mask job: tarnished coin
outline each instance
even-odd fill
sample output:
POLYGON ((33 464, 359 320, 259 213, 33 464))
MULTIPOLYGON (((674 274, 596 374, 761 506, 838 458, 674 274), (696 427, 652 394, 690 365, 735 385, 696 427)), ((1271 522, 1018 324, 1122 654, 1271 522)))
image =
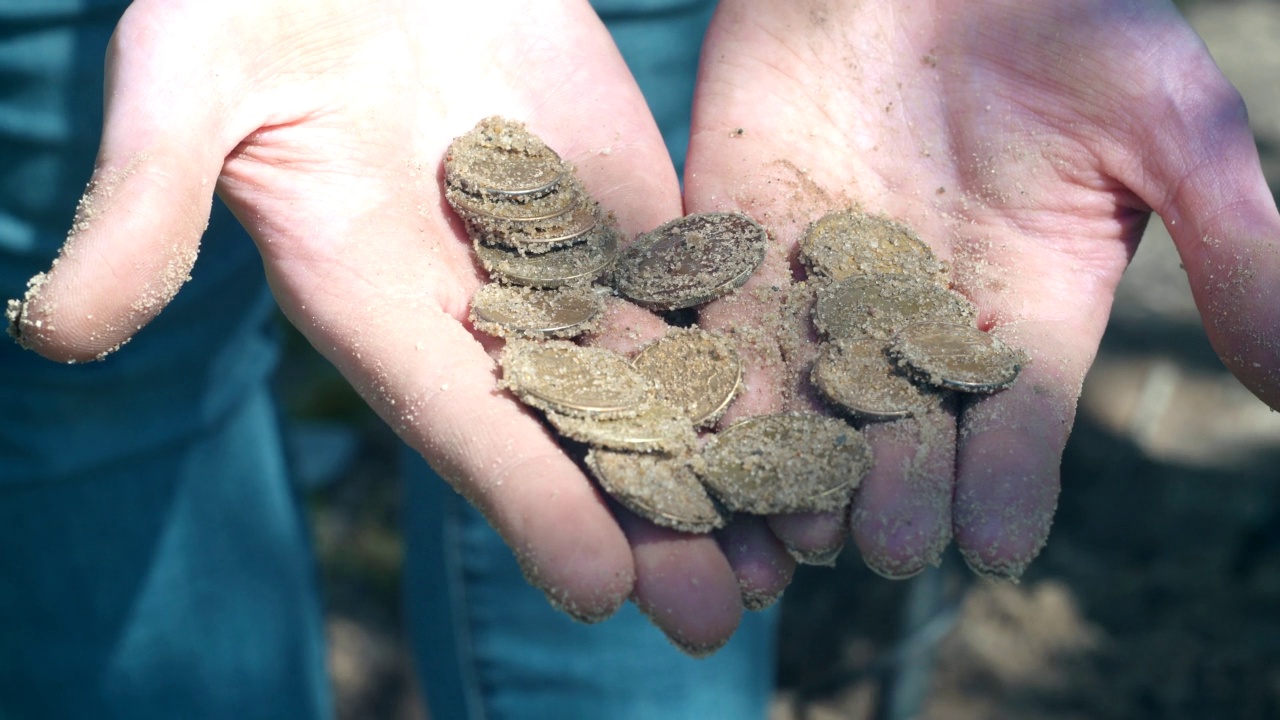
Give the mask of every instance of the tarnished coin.
POLYGON ((446 183, 471 193, 509 197, 534 195, 551 191, 569 172, 569 168, 556 153, 520 123, 498 117, 491 117, 480 121, 475 128, 454 140, 447 151, 444 159, 446 183))
POLYGON ((648 402, 640 406, 634 415, 615 418, 575 417, 548 410, 546 416, 551 425, 563 436, 594 446, 626 451, 679 453, 691 451, 697 443, 693 425, 687 416, 674 407, 662 402, 648 402))
POLYGON ((475 242, 474 247, 477 256, 492 278, 514 284, 535 287, 552 287, 590 284, 594 279, 610 269, 617 258, 619 232, 614 226, 602 223, 585 236, 582 242, 555 248, 540 254, 526 254, 514 249, 475 242))
POLYGON ((582 347, 566 341, 539 342, 514 340, 508 342, 501 357, 503 372, 501 384, 527 404, 540 409, 573 416, 615 418, 636 415, 642 405, 651 399, 653 391, 649 381, 636 371, 625 357, 603 348, 582 347))
POLYGON ((707 213, 691 215, 671 221, 640 237, 621 254, 615 274, 615 287, 625 296, 646 307, 670 310, 691 307, 719 297, 742 285, 763 262, 768 238, 766 230, 745 215, 734 213, 707 213))
POLYGON ((689 533, 708 533, 725 525, 728 516, 705 490, 693 469, 694 456, 621 452, 596 448, 588 452, 585 462, 604 491, 624 506, 658 525, 689 533))
POLYGON ((907 226, 885 217, 851 212, 837 212, 826 215, 810 225, 800 245, 800 260, 813 273, 832 280, 839 280, 856 275, 883 274, 902 274, 934 279, 945 284, 948 273, 947 265, 936 258, 931 249, 907 226))
POLYGON ((890 347, 890 354, 903 366, 926 382, 953 390, 972 393, 991 393, 1008 387, 1013 383, 1027 359, 1025 353, 1009 346, 994 336, 972 327, 939 322, 924 322, 905 327, 898 333, 890 347))
POLYGON ((845 278, 819 290, 813 314, 814 325, 831 339, 869 337, 887 340, 902 328, 918 322, 941 321, 957 324, 972 324, 977 313, 971 302, 958 293, 917 277, 905 275, 861 275, 845 278))
POLYGON ((868 443, 856 429, 841 420, 818 415, 789 413, 748 418, 720 432, 704 449, 705 471, 702 478, 709 490, 731 510, 763 515, 767 514, 839 510, 850 502, 853 491, 872 466, 872 453, 868 443))
POLYGON ((471 320, 478 329, 492 335, 504 337, 573 337, 588 331, 604 307, 600 298, 588 288, 539 289, 490 283, 478 289, 471 302, 471 320))
POLYGON ((922 389, 901 372, 887 354, 883 342, 873 338, 854 340, 844 339, 822 344, 811 373, 811 379, 827 399, 860 417, 872 420, 892 420, 920 414, 938 406, 941 398, 937 393, 922 389))
POLYGON ((664 400, 685 412, 696 426, 711 425, 722 415, 741 388, 742 364, 737 353, 727 338, 696 328, 678 329, 671 331, 664 337, 645 346, 632 359, 632 364, 644 375, 650 379, 664 400))
POLYGON ((465 218, 468 230, 472 237, 486 243, 509 247, 528 254, 540 254, 583 241, 588 233, 597 227, 600 222, 595 202, 587 201, 575 207, 567 213, 544 221, 530 222, 511 220, 480 220, 474 217, 465 218))
MULTIPOLYGON (((480 216, 471 220, 487 219, 526 222, 545 221, 561 217, 583 202, 584 194, 574 187, 565 187, 556 191, 523 201, 501 200, 471 194, 451 188, 446 188, 446 198, 458 214, 480 216)), ((565 181, 564 186, 577 185, 565 181)))

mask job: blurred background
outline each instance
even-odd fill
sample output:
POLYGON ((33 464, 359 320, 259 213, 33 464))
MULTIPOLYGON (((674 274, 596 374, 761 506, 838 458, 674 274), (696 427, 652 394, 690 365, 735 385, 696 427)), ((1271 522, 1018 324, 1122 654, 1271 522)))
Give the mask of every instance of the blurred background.
MULTIPOLYGON (((906 583, 883 580, 864 569, 854 550, 846 552, 837 569, 802 568, 784 600, 779 662, 779 688, 771 720, 846 718, 1192 719, 1280 717, 1280 416, 1268 410, 1222 368, 1204 336, 1178 257, 1161 223, 1155 218, 1121 285, 1111 323, 1085 387, 1075 429, 1064 456, 1061 504, 1048 546, 1019 585, 979 581, 953 556, 938 570, 906 583)), ((418 718, 400 626, 397 441, 325 362, 295 335, 278 381, 289 412, 291 454, 307 490, 325 585, 331 666, 341 718, 418 718)), ((1179 4, 1246 102, 1272 192, 1280 191, 1280 1, 1187 0, 1179 4)))

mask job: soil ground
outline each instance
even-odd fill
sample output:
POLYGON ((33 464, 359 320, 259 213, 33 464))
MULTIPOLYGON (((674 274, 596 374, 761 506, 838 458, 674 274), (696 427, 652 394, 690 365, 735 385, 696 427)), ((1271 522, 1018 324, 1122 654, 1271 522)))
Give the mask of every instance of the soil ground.
MULTIPOLYGON (((1280 457, 1280 415, 1270 412, 1226 373, 1204 339, 1176 254, 1156 219, 1122 285, 1111 324, 1082 398, 1079 418, 1064 458, 1062 500, 1049 545, 1018 586, 977 580, 954 556, 939 570, 907 583, 880 580, 849 551, 836 570, 803 568, 785 599, 779 659, 779 691, 771 720, 847 718, 1191 719, 1280 717, 1280 457)), ((417 718, 399 627, 397 590, 400 547, 395 527, 394 439, 301 349, 289 358, 284 387, 297 416, 343 418, 341 425, 303 423, 299 442, 352 456, 347 472, 310 494, 326 582, 332 666, 341 718, 417 718)), ((1181 4, 1226 73, 1245 96, 1271 186, 1280 187, 1280 2, 1202 0, 1181 4)))

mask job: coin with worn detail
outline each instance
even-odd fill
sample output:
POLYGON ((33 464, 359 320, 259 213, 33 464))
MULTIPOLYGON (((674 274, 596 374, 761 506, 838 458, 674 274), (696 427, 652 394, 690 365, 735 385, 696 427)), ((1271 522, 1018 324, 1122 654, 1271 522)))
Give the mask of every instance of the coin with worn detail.
POLYGON ((490 117, 481 121, 470 131, 454 140, 447 151, 444 160, 446 182, 472 193, 514 197, 544 193, 554 189, 569 172, 569 168, 555 152, 520 123, 498 117, 490 117))
POLYGON ((926 382, 955 391, 985 394, 1007 388, 1014 382, 1027 358, 1024 352, 1011 347, 994 336, 969 326, 938 322, 925 322, 907 326, 898 333, 889 349, 890 354, 905 368, 926 382))
POLYGON ((712 499, 694 472, 693 463, 698 460, 697 456, 621 452, 596 448, 587 453, 585 462, 604 491, 624 506, 658 525, 689 533, 708 533, 725 525, 728 514, 712 499))
POLYGON ((503 369, 502 386, 512 391, 525 403, 540 409, 578 417, 616 418, 636 415, 643 404, 651 399, 653 390, 648 380, 636 371, 625 357, 605 349, 579 346, 567 341, 544 341, 512 340, 507 343, 500 360, 503 369))
POLYGON ((574 337, 591 329, 594 321, 603 310, 603 301, 589 288, 571 287, 552 289, 540 289, 491 283, 477 289, 471 304, 471 320, 478 329, 489 334, 502 337, 574 337))
POLYGON ((619 232, 613 225, 602 223, 584 236, 583 242, 554 248, 545 253, 528 254, 512 248, 490 245, 480 242, 473 243, 476 255, 492 278, 514 284, 542 288, 570 285, 586 285, 610 269, 617 258, 619 232))
POLYGON ((832 280, 839 280, 856 275, 883 274, 904 274, 945 283, 949 271, 945 263, 937 259, 931 249, 909 227, 886 217, 845 211, 828 214, 810 225, 800 245, 800 261, 814 274, 832 280))
POLYGON ((742 363, 731 342, 725 337, 696 328, 678 328, 670 331, 663 337, 641 348, 632 359, 633 366, 653 382, 660 396, 668 403, 683 410, 696 426, 710 426, 721 416, 741 389, 742 363))
POLYGON ((545 221, 527 222, 512 220, 478 220, 473 216, 464 218, 470 235, 481 242, 513 248, 528 254, 539 254, 583 241, 588 233, 598 226, 600 221, 595 202, 588 200, 574 207, 568 212, 545 221))
POLYGON ((583 199, 583 193, 578 189, 576 181, 565 181, 557 191, 522 201, 500 200, 478 196, 450 188, 446 189, 446 198, 459 214, 468 214, 495 220, 508 220, 522 222, 545 221, 562 216, 580 204, 583 199))
POLYGON ((858 430, 838 419, 810 414, 786 413, 748 418, 720 431, 704 449, 705 469, 702 479, 709 490, 731 510, 764 515, 768 514, 840 510, 850 502, 852 493, 873 464, 871 448, 858 430))
POLYGON ((854 338, 870 336, 886 340, 902 328, 913 323, 938 320, 960 324, 972 324, 976 315, 975 307, 964 296, 931 282, 909 275, 892 274, 851 276, 822 288, 818 292, 813 314, 814 325, 831 339, 854 338))
POLYGON ((671 221, 640 237, 620 255, 614 277, 616 289, 631 300, 650 308, 670 310, 692 307, 722 296, 742 285, 763 262, 768 240, 767 230, 746 216, 736 213, 706 213, 691 215, 671 221))
POLYGON ((625 417, 575 417, 547 410, 546 416, 551 425, 563 436, 597 447, 638 452, 687 452, 696 445, 696 435, 690 419, 677 409, 665 403, 656 401, 642 404, 633 415, 625 417))
POLYGON ((859 417, 870 420, 893 420, 923 413, 940 405, 941 397, 937 392, 924 389, 913 383, 909 377, 900 371, 886 352, 884 342, 873 338, 844 339, 822 344, 812 369, 811 379, 827 399, 859 417))

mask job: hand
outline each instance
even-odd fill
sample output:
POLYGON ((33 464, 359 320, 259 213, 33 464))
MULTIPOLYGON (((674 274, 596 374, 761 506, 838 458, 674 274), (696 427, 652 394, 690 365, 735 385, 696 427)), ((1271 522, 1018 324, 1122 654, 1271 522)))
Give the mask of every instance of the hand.
MULTIPOLYGON (((780 243, 753 284, 785 287, 791 282, 794 247, 809 221, 851 204, 905 221, 953 264, 953 282, 980 310, 979 324, 1033 356, 1013 389, 963 405, 957 419, 942 416, 870 431, 879 462, 854 501, 851 533, 871 567, 888 576, 909 576, 936 560, 953 536, 968 563, 981 573, 1017 578, 1046 541, 1058 494, 1060 461, 1084 375, 1096 352, 1117 283, 1153 209, 1164 218, 1183 258, 1209 337, 1224 363, 1265 402, 1280 409, 1280 219, 1264 181, 1239 96, 1219 73, 1199 40, 1169 3, 1101 0, 889 3, 774 0, 722 0, 705 45, 686 175, 687 211, 741 209, 769 225, 780 243)), ((738 410, 755 413, 788 403, 788 358, 764 348, 755 354, 751 397, 738 410)), ((768 312, 746 297, 708 308, 703 323, 740 326, 768 312)), ((774 530, 786 542, 813 528, 812 518, 773 519, 774 530)))
MULTIPOLYGON (((389 424, 489 518, 516 553, 529 579, 575 618, 602 619, 632 596, 669 635, 691 650, 711 650, 729 637, 743 611, 735 571, 714 540, 670 534, 623 513, 621 529, 596 489, 536 419, 507 394, 496 391, 493 339, 473 332, 465 320, 471 295, 483 281, 464 233, 442 199, 439 164, 449 142, 489 114, 521 119, 576 166, 587 188, 631 235, 680 214, 679 186, 660 135, 609 35, 584 0, 546 2, 416 3, 291 0, 220 3, 139 1, 118 24, 108 55, 106 120, 97 168, 64 254, 21 309, 21 340, 41 354, 60 361, 88 360, 111 351, 160 311, 190 273, 215 188, 254 237, 272 287, 285 314, 345 375, 389 424)), ((619 305, 610 319, 651 334, 659 329, 654 317, 619 305)))

